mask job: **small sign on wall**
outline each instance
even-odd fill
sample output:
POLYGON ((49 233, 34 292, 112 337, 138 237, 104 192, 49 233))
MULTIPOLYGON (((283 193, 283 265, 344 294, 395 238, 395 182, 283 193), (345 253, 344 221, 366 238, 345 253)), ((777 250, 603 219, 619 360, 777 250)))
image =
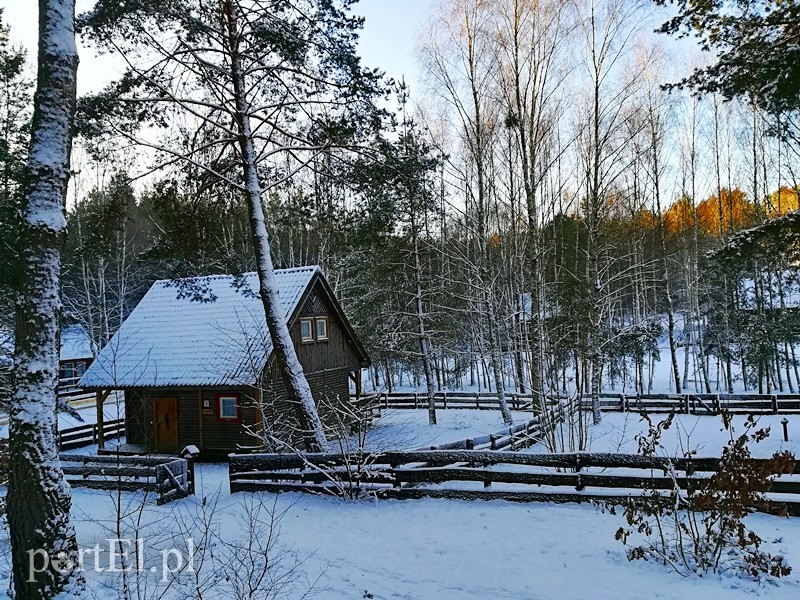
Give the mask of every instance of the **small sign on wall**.
POLYGON ((210 399, 202 399, 202 416, 214 416, 214 411, 210 399))

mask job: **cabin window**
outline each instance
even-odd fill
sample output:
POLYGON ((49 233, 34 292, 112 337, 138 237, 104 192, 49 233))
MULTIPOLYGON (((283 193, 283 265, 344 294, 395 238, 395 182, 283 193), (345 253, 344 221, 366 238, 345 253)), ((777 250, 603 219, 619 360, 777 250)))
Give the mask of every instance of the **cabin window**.
POLYGON ((218 411, 220 421, 238 421, 239 419, 238 395, 220 395, 218 398, 218 411))
POLYGON ((86 370, 86 363, 84 362, 77 362, 75 365, 75 377, 82 377, 86 370))
POLYGON ((327 317, 318 317, 315 319, 316 327, 316 340, 321 341, 328 340, 328 321, 327 317))
POLYGON ((301 341, 304 342, 314 342, 313 325, 313 319, 300 319, 301 341))
POLYGON ((65 362, 61 364, 59 378, 62 379, 70 379, 74 377, 73 364, 72 362, 65 362))

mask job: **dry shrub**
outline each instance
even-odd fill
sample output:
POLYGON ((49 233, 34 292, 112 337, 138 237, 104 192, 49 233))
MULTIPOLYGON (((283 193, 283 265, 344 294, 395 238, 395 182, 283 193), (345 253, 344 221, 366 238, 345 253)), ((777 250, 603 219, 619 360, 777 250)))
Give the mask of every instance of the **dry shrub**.
MULTIPOLYGON (((735 434, 730 414, 724 413, 721 418, 730 438, 723 450, 717 471, 710 477, 678 474, 671 463, 663 472, 672 482, 672 488, 666 491, 653 485, 647 488, 641 497, 629 498, 622 511, 628 525, 617 530, 616 538, 626 546, 628 559, 658 560, 682 575, 716 573, 733 571, 755 579, 765 575, 781 577, 792 572, 783 557, 772 555, 762 549, 763 540, 745 525, 744 518, 753 511, 777 512, 766 496, 775 477, 794 470, 794 456, 789 452, 780 452, 765 460, 753 460, 749 445, 759 443, 769 435, 769 428, 758 428, 756 418, 749 416, 740 435, 735 434)), ((654 425, 647 414, 642 416, 648 422, 648 432, 638 437, 640 455, 652 457, 656 455, 662 434, 672 425, 674 414, 654 425)), ((695 453, 689 450, 683 457, 690 460, 695 453)))

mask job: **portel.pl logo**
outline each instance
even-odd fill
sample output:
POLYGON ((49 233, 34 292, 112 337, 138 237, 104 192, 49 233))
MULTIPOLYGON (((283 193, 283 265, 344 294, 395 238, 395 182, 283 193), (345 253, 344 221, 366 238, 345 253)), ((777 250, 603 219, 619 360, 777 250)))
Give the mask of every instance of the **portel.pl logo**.
POLYGON ((195 571, 194 562, 196 547, 192 538, 187 538, 185 549, 165 548, 155 552, 156 557, 160 552, 160 561, 146 560, 146 539, 107 538, 105 546, 99 542, 92 547, 78 548, 77 566, 67 553, 60 552, 50 556, 44 549, 28 550, 28 581, 33 582, 37 573, 53 570, 65 575, 75 568, 80 572, 92 571, 99 573, 118 573, 129 572, 150 573, 160 576, 162 582, 168 581, 170 577, 186 571, 195 571))

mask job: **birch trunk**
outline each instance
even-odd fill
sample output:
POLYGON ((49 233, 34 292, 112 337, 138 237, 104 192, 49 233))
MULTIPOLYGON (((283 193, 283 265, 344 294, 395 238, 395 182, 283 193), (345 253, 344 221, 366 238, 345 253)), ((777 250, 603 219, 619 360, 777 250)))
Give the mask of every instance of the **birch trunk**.
POLYGON ((247 200, 249 205, 249 219, 255 254, 259 281, 259 294, 262 300, 267 324, 279 370, 289 395, 289 399, 296 407, 307 452, 323 451, 327 443, 323 425, 318 413, 316 404, 291 338, 276 281, 263 209, 260 183, 249 115, 250 108, 247 102, 245 80, 239 52, 239 39, 236 8, 231 0, 224 0, 223 5, 229 47, 231 76, 234 94, 235 112, 247 200))
POLYGON ((16 308, 14 392, 10 413, 10 475, 8 491, 8 519, 11 539, 13 592, 17 598, 29 599, 52 598, 61 593, 79 593, 83 581, 77 567, 78 550, 75 533, 70 521, 71 496, 58 457, 55 433, 57 429, 56 408, 59 361, 59 322, 62 309, 60 294, 61 253, 66 237, 65 205, 71 150, 71 133, 75 107, 78 58, 74 35, 74 0, 40 0, 38 75, 29 159, 26 170, 26 195, 21 228, 20 288, 16 308), (36 570, 29 567, 33 556, 37 557, 36 570))

